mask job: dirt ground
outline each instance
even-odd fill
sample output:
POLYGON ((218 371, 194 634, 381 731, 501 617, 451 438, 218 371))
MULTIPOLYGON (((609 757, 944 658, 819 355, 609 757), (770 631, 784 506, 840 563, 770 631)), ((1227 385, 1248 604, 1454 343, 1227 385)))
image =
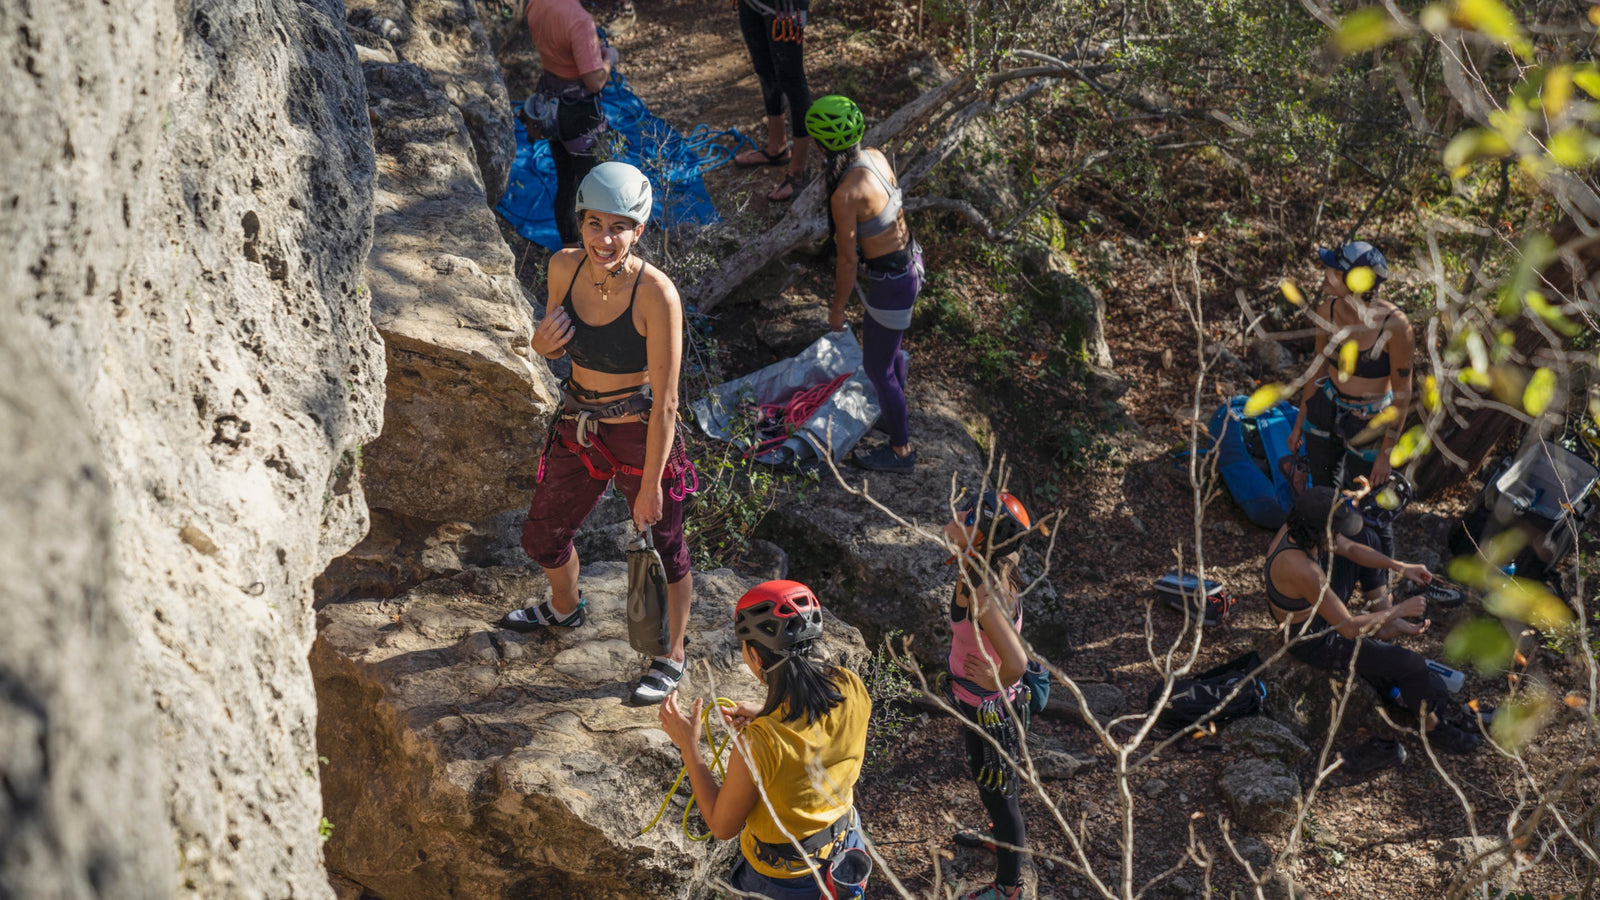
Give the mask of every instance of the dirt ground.
MULTIPOLYGON (((1152 614, 1158 635, 1177 629, 1177 615, 1148 605, 1151 580, 1175 566, 1177 550, 1192 556, 1195 514, 1187 474, 1171 457, 1187 440, 1197 348, 1189 313, 1175 300, 1168 259, 1145 254, 1138 230, 1112 219, 1103 227, 1097 259, 1114 270, 1105 278, 1106 334, 1118 373, 1130 386, 1119 402, 1128 427, 1105 433, 1105 461, 1080 468, 1031 498, 1036 509, 1054 505, 1071 525, 1052 579, 1078 625, 1067 671, 1118 686, 1136 713, 1157 677, 1144 649, 1143 621, 1152 614)), ((1456 788, 1474 803, 1479 831, 1499 834, 1519 801, 1512 763, 1489 752, 1443 761, 1454 787, 1425 764, 1419 741, 1408 739, 1412 760, 1357 783, 1323 788, 1291 872, 1310 897, 1440 897, 1458 859, 1450 841, 1469 833, 1456 788)), ((956 827, 984 825, 982 809, 965 768, 955 721, 925 716, 888 751, 871 758, 857 793, 870 833, 895 862, 894 874, 914 896, 931 896, 936 884, 966 889, 988 878, 992 861, 978 851, 958 850, 948 839, 956 827)), ((701 122, 718 129, 732 126, 759 140, 763 121, 759 90, 726 2, 636 0, 637 18, 615 36, 627 80, 653 110, 685 132, 701 122)), ((1239 752, 1216 738, 1185 743, 1134 777, 1136 885, 1183 860, 1191 828, 1219 860, 1209 884, 1218 896, 1247 896, 1245 876, 1221 846, 1219 823, 1227 813, 1215 777, 1239 752)), ((905 22, 863 0, 818 4, 807 37, 808 77, 817 96, 842 83, 874 89, 857 95, 871 120, 915 96, 905 72, 909 61, 923 56, 905 22)), ((1100 406, 1058 382, 1024 383, 1000 401, 976 379, 967 353, 933 333, 912 331, 906 338, 917 378, 934 380, 971 402, 973 413, 1024 468, 1054 465, 1034 426, 1043 417, 1071 414, 1107 426, 1100 406)), ((1269 536, 1221 496, 1206 511, 1203 528, 1206 563, 1241 601, 1229 626, 1208 634, 1201 664, 1214 664, 1272 640, 1261 588, 1261 558, 1269 536)), ((1119 806, 1109 754, 1081 724, 1041 719, 1029 742, 1097 757, 1095 766, 1045 787, 1062 820, 1086 833, 1091 863, 1102 878, 1116 884, 1119 806)), ((716 310, 724 374, 734 376, 772 361, 776 351, 757 337, 758 326, 778 315, 800 320, 826 302, 832 278, 826 265, 809 265, 789 276, 783 303, 755 302, 750 290, 716 310)), ((1072 859, 1070 846, 1043 800, 1030 796, 1025 805, 1037 866, 1037 897, 1098 897, 1090 883, 1056 860, 1072 859)), ((726 165, 707 176, 709 192, 725 213, 736 209, 740 228, 758 229, 783 214, 763 196, 782 175, 778 169, 739 170, 726 165)), ((998 310, 1009 301, 989 291, 966 234, 915 224, 933 270, 998 310)), ((1461 509, 1477 488, 1472 483, 1407 513, 1400 523, 1400 553, 1431 562, 1441 554, 1439 523, 1461 509)), ((1559 717, 1526 754, 1534 771, 1549 771, 1576 748, 1577 723, 1559 717)), ((1263 260, 1221 258, 1216 268, 1258 285, 1288 275, 1316 283, 1310 248, 1296 270, 1263 260)), ((1541 862, 1522 882, 1538 896, 1577 890, 1577 859, 1560 853, 1541 862)), ((1238 330, 1232 287, 1203 292, 1208 341, 1226 340, 1238 330)), ((501 49, 512 97, 524 96, 538 70, 524 35, 501 49)), ((1226 372, 1202 404, 1207 414, 1228 393, 1250 390, 1260 373, 1249 363, 1226 372)), ((1558 654, 1538 650, 1532 663, 1558 684, 1575 674, 1558 654)), ((522 246, 524 280, 541 293, 542 252, 522 246)), ((1504 693, 1504 681, 1471 677, 1465 693, 1490 700, 1504 693)), ((1107 201, 1091 192, 1063 202, 1063 217, 1107 201)), ((1440 656, 1443 623, 1414 644, 1421 653, 1440 656)), ((1191 865, 1178 874, 1190 890, 1199 891, 1203 876, 1191 865)), ((1181 885, 1168 884, 1152 896, 1190 896, 1181 885)), ((870 896, 894 896, 885 879, 879 879, 870 896)), ((1313 771, 1306 762, 1299 775, 1309 785, 1313 771)), ((1366 737, 1340 737, 1340 747, 1366 737)), ((1284 838, 1265 837, 1275 851, 1284 838)))

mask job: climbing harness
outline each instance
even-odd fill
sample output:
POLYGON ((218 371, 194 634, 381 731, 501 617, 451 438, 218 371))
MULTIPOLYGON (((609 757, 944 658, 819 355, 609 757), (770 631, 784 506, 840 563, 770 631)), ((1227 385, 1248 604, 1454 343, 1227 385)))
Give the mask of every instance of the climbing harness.
MULTIPOLYGON (((818 854, 837 843, 860 823, 857 814, 853 806, 827 827, 799 841, 799 850, 792 842, 770 843, 757 839, 752 842, 753 850, 758 861, 775 868, 781 868, 792 863, 803 862, 807 857, 816 858, 818 854)), ((818 858, 819 863, 826 858, 818 858)))
MULTIPOLYGON (((620 474, 643 478, 643 470, 620 461, 599 436, 602 420, 637 414, 643 422, 648 422, 651 398, 647 387, 621 400, 599 407, 578 402, 573 396, 574 390, 565 381, 562 385, 562 403, 547 428, 547 438, 536 472, 536 483, 543 483, 550 449, 558 439, 566 450, 579 458, 592 478, 608 482, 620 474), (575 420, 574 438, 568 438, 558 427, 563 420, 575 420), (600 458, 598 464, 589 451, 594 451, 600 458)), ((698 474, 687 453, 680 434, 676 434, 663 473, 663 482, 676 479, 677 484, 666 492, 672 500, 680 502, 699 489, 698 474)))
POLYGON ((745 459, 754 458, 783 443, 807 422, 849 378, 851 373, 843 373, 823 384, 816 385, 798 392, 787 401, 779 404, 762 404, 757 407, 756 439, 743 454, 745 459))
MULTIPOLYGON (((722 758, 723 752, 733 737, 731 732, 723 736, 720 743, 714 742, 711 732, 709 715, 714 705, 707 705, 701 710, 703 736, 712 750, 710 767, 714 774, 725 780, 726 772, 722 758)), ((688 773, 685 764, 667 792, 656 815, 635 837, 642 836, 652 830, 660 821, 688 773)), ((685 804, 682 820, 682 826, 685 836, 695 842, 704 841, 713 836, 710 832, 697 836, 689 832, 688 817, 694 803, 693 792, 685 804)), ((717 697, 714 707, 733 709, 737 704, 729 698, 717 697)))

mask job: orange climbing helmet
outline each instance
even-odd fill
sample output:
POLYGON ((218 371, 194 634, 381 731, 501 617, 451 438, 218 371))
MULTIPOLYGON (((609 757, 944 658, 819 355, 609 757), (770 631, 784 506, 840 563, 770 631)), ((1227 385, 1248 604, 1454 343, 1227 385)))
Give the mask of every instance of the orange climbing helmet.
POLYGON ((785 580, 775 580, 762 583, 746 592, 737 603, 735 615, 735 633, 740 640, 755 642, 775 652, 786 652, 801 643, 819 638, 823 632, 821 605, 811 590, 801 583, 785 580))
POLYGON ((988 546, 998 548, 1005 547, 1031 528, 1031 518, 1019 499, 1010 493, 987 489, 979 496, 971 498, 957 509, 958 517, 964 527, 970 530, 975 528, 976 534, 975 541, 981 540, 988 546))

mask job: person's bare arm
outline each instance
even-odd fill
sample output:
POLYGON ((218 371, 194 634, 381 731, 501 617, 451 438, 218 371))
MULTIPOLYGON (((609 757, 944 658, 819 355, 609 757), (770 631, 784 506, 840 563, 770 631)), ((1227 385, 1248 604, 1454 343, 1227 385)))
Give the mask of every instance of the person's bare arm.
POLYGON ((649 377, 653 398, 646 441, 646 452, 640 490, 635 502, 634 521, 641 529, 660 520, 662 503, 661 482, 668 454, 674 441, 679 403, 678 385, 682 355, 682 305, 674 285, 658 270, 649 273, 648 285, 641 285, 640 298, 645 321, 649 377))
POLYGON ((1343 636, 1353 640, 1365 633, 1375 633, 1395 619, 1420 615, 1426 611, 1425 601, 1420 597, 1412 597, 1387 609, 1353 616, 1345 604, 1332 589, 1324 584, 1325 572, 1307 557, 1291 564, 1281 587, 1288 595, 1303 598, 1318 598, 1314 604, 1312 612, 1319 615, 1343 636))
POLYGON ((1387 423, 1372 474, 1373 485, 1380 485, 1388 478, 1391 466, 1390 455, 1404 429, 1413 395, 1413 371, 1415 355, 1414 331, 1407 317, 1401 311, 1391 322, 1388 333, 1390 361, 1390 388, 1393 394, 1392 407, 1396 416, 1387 423))
POLYGON ((751 772, 745 758, 747 751, 742 736, 735 735, 724 784, 718 785, 700 749, 702 741, 701 712, 705 701, 698 698, 686 713, 679 704, 679 694, 675 692, 666 698, 658 711, 658 719, 663 729, 680 751, 702 818, 717 840, 728 840, 739 833, 759 798, 751 772))
POLYGON ((533 350, 546 359, 556 359, 566 354, 565 346, 571 339, 574 327, 562 305, 562 299, 558 298, 556 285, 569 283, 575 273, 579 251, 558 251, 551 257, 547 270, 547 304, 545 314, 531 337, 530 343, 533 350))
POLYGON ((1027 656, 1010 614, 986 586, 980 584, 974 589, 969 610, 980 637, 987 636, 998 658, 988 659, 980 639, 976 653, 968 657, 964 666, 969 678, 988 690, 994 691, 1015 684, 1025 671, 1027 656))

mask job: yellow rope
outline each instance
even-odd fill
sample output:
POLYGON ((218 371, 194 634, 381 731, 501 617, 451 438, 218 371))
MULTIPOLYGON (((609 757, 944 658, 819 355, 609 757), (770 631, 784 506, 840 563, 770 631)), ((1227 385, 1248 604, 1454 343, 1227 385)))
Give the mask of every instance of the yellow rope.
MULTIPOLYGON (((722 759, 722 754, 732 737, 731 733, 724 736, 721 743, 714 743, 711 732, 710 717, 713 708, 734 708, 737 704, 729 698, 717 697, 713 705, 704 706, 701 714, 703 735, 712 750, 710 769, 721 779, 726 780, 726 771, 722 759)), ((639 836, 646 834, 658 824, 687 774, 687 765, 684 765, 667 792, 657 813, 647 826, 639 832, 639 836)), ((692 792, 685 806, 681 822, 685 836, 694 841, 704 841, 712 836, 710 832, 697 836, 690 833, 688 822, 689 814, 694 805, 694 796, 692 792)))

